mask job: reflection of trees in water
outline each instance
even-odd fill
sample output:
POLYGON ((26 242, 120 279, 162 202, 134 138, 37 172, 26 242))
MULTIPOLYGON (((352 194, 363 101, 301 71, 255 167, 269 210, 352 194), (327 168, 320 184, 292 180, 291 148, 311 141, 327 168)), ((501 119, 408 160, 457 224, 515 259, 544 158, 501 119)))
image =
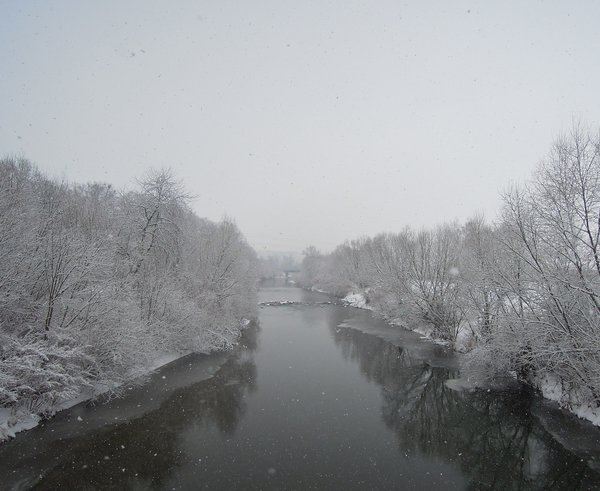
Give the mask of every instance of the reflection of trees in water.
POLYGON ((527 390, 489 394, 485 392, 466 393, 453 391, 445 385, 445 381, 458 375, 446 369, 435 368, 412 356, 409 351, 376 337, 351 328, 339 328, 340 319, 332 319, 331 332, 344 357, 357 363, 364 376, 382 387, 382 417, 384 422, 398 436, 400 459, 420 454, 456 463, 470 480, 472 489, 600 489, 600 476, 589 468, 579 457, 567 451, 546 432, 530 411, 535 396, 527 390))
POLYGON ((157 409, 138 418, 110 428, 97 430, 77 439, 57 442, 54 451, 60 463, 50 470, 36 486, 40 489, 137 489, 160 488, 177 467, 186 462, 188 458, 181 449, 181 434, 197 425, 212 425, 224 434, 233 434, 245 411, 245 394, 256 390, 256 367, 250 354, 256 348, 258 326, 245 330, 239 347, 213 377, 190 386, 176 390, 157 409))

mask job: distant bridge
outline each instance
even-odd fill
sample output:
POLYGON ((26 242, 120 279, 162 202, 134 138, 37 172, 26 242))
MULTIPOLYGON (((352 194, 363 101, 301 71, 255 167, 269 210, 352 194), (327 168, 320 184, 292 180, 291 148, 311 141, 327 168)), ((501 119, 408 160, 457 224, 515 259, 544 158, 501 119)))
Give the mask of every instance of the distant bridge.
POLYGON ((291 274, 299 273, 301 271, 297 269, 288 269, 283 271, 285 275, 286 280, 288 280, 289 279, 291 274))

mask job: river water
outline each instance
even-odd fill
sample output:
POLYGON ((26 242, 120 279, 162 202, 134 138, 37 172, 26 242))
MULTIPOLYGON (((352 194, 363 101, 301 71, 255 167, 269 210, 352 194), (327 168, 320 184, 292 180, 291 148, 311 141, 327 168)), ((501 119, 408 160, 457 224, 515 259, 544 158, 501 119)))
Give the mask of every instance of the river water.
POLYGON ((600 489, 600 429, 565 414, 529 392, 517 388, 500 392, 456 392, 444 383, 459 374, 457 356, 413 333, 389 327, 366 311, 328 304, 328 296, 291 287, 270 285, 260 291, 261 302, 293 301, 297 303, 260 306, 259 324, 247 329, 239 347, 229 354, 186 356, 158 370, 144 386, 131 386, 123 398, 97 405, 81 404, 58 414, 54 419, 0 447, 0 489, 339 489, 600 489))

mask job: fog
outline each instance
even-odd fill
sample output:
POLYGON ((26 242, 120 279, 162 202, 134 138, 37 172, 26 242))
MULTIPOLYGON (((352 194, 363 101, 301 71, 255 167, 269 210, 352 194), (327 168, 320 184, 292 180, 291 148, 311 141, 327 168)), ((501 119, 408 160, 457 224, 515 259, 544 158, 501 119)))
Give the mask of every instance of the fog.
POLYGON ((256 250, 300 251, 310 243, 327 251, 345 239, 404 227, 425 227, 453 219, 463 220, 478 211, 493 219, 500 207, 499 193, 512 182, 522 182, 548 150, 554 137, 569 127, 573 119, 598 125, 600 73, 598 57, 600 4, 593 2, 376 2, 177 2, 176 6, 161 2, 0 2, 0 153, 27 157, 49 174, 72 181, 107 181, 126 189, 149 168, 170 167, 196 198, 192 206, 199 215, 214 219, 231 216, 256 250))

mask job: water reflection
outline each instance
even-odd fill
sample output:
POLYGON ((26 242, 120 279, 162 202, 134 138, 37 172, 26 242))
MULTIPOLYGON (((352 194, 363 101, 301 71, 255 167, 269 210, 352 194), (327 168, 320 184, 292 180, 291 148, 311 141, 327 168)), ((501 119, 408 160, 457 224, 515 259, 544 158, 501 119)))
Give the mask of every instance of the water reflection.
MULTIPOLYGON (((600 453, 590 440, 571 452, 553 436, 561 425, 560 414, 548 419, 536 396, 529 392, 463 393, 450 390, 444 382, 457 375, 456 357, 442 347, 421 341, 415 334, 394 330, 360 310, 312 304, 262 308, 262 346, 258 346, 257 327, 247 331, 241 345, 235 352, 180 360, 156 373, 147 385, 131 391, 127 397, 93 409, 75 408, 0 448, 0 488, 79 489, 343 489, 600 489, 599 473, 593 470, 600 453)), ((313 294, 294 289, 290 299, 300 301, 313 294)), ((283 296, 284 291, 263 291, 265 297, 283 296)))
MULTIPOLYGON (((197 458, 182 451, 185 435, 196 427, 205 426, 215 427, 222 435, 230 435, 234 433, 246 409, 245 398, 247 393, 256 390, 256 368, 251 354, 257 347, 258 326, 245 330, 241 344, 216 373, 212 378, 173 391, 158 408, 138 418, 114 425, 95 429, 84 435, 79 434, 70 438, 53 441, 44 451, 54 456, 54 462, 40 475, 23 481, 14 487, 41 489, 155 489, 163 488, 166 481, 172 477, 179 467, 197 458)), ((34 454, 31 464, 32 468, 36 465, 34 454)))
POLYGON ((566 450, 545 430, 531 410, 538 397, 526 389, 507 391, 501 394, 480 391, 475 393, 457 392, 448 388, 444 382, 457 376, 457 372, 446 368, 434 367, 405 347, 395 345, 378 337, 356 329, 343 327, 342 313, 330 317, 330 331, 344 358, 356 362, 364 376, 381 387, 381 415, 384 422, 397 436, 399 457, 409 459, 418 454, 458 464, 469 481, 469 489, 600 489, 600 475, 591 469, 586 460, 566 450))

